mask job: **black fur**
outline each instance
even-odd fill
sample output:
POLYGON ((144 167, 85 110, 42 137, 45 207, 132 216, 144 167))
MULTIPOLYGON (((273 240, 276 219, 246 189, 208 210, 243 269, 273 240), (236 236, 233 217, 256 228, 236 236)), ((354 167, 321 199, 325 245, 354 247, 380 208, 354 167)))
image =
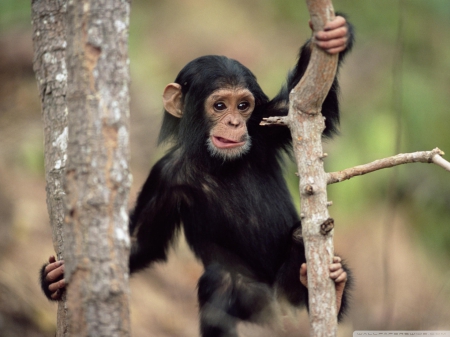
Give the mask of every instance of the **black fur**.
MULTIPOLYGON (((300 266, 305 260, 303 243, 293 241, 292 232, 301 225, 283 176, 280 153, 290 150, 291 138, 289 130, 283 127, 259 127, 262 117, 287 115, 289 93, 303 75, 310 58, 309 42, 300 51, 298 63, 288 76, 286 84, 272 101, 264 94, 251 71, 238 62, 223 56, 204 56, 191 61, 180 72, 175 80, 182 88, 183 117, 179 120, 165 111, 159 142, 172 142, 173 146, 153 168, 138 197, 135 208, 130 215, 130 234, 134 239, 130 259, 130 272, 133 273, 158 261, 166 261, 168 250, 182 226, 189 246, 205 266, 205 271, 198 284, 202 336, 236 336, 236 324, 238 320, 257 322, 270 317, 275 296, 282 296, 296 307, 307 303, 307 290, 299 281, 300 266), (246 125, 253 144, 250 150, 241 157, 226 161, 211 156, 206 147, 210 126, 204 110, 205 100, 214 90, 226 87, 247 88, 255 97, 256 106, 246 125)), ((336 79, 323 105, 322 113, 326 118, 326 137, 336 132, 339 119, 338 84, 336 79)), ((346 51, 341 53, 340 62, 353 43, 353 34, 350 28, 351 41, 346 51)), ((339 318, 346 309, 347 299, 345 293, 339 318)), ((48 284, 43 289, 48 297, 48 284)))

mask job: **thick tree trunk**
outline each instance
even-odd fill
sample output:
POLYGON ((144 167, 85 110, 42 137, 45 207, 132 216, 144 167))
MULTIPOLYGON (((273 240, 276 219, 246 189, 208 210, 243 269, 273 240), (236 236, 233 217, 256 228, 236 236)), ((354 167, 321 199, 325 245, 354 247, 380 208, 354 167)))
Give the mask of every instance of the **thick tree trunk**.
POLYGON ((69 113, 69 137, 66 176, 65 259, 66 263, 65 276, 68 282, 67 301, 71 336, 129 336, 130 325, 129 316, 128 259, 130 244, 128 233, 128 222, 127 203, 131 177, 129 170, 129 98, 128 35, 130 4, 127 0, 80 0, 69 2, 67 10, 67 66, 68 74, 67 101, 69 113))
MULTIPOLYGON (((66 44, 65 28, 66 0, 32 0, 33 39, 35 54, 33 63, 41 98, 44 129, 45 165, 45 171, 47 186, 47 203, 53 238, 54 248, 59 260, 64 256, 64 239, 63 234, 64 210, 63 195, 64 197, 63 183, 67 154, 67 141, 68 133, 66 95, 67 75, 65 59, 66 44)), ((65 299, 59 303, 58 309, 57 330, 56 336, 66 336, 68 331, 66 318, 65 299)))

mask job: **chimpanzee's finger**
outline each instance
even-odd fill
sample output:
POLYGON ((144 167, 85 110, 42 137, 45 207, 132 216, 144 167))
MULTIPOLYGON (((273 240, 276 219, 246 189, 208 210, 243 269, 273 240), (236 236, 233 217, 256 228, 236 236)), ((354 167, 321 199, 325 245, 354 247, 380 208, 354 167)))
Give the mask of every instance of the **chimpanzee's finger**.
POLYGON ((334 278, 335 283, 342 283, 347 281, 347 274, 344 270, 335 280, 334 278))
POLYGON ((316 41, 317 45, 322 49, 331 54, 334 53, 341 51, 345 49, 347 44, 347 39, 346 37, 341 39, 326 41, 316 41))
POLYGON ((300 271, 300 281, 303 285, 303 286, 307 287, 307 264, 305 263, 304 262, 301 266, 300 271))
POLYGON ((48 265, 45 269, 46 274, 45 279, 47 282, 51 282, 55 281, 61 277, 64 273, 64 263, 60 263, 60 261, 56 262, 48 265))
POLYGON ((60 300, 62 296, 62 294, 63 292, 59 289, 57 290, 53 293, 52 293, 50 297, 54 300, 60 300))
POLYGON ((66 284, 64 279, 61 280, 50 284, 48 288, 51 292, 56 292, 58 290, 65 288, 66 284))
POLYGON ((330 41, 337 40, 343 38, 347 38, 348 34, 348 30, 346 26, 330 31, 321 31, 317 32, 314 36, 317 41, 330 41))
POLYGON ((327 22, 324 28, 325 31, 333 30, 340 27, 345 26, 346 26, 347 22, 345 18, 341 16, 337 16, 331 21, 327 22))
POLYGON ((338 270, 330 272, 330 278, 334 280, 335 282, 336 283, 346 281, 347 277, 347 275, 344 269, 340 268, 338 270))
POLYGON ((333 259, 333 263, 339 263, 343 260, 338 256, 334 256, 333 259))
POLYGON ((339 263, 334 263, 330 265, 330 272, 335 272, 341 269, 342 269, 342 264, 338 262, 339 263))

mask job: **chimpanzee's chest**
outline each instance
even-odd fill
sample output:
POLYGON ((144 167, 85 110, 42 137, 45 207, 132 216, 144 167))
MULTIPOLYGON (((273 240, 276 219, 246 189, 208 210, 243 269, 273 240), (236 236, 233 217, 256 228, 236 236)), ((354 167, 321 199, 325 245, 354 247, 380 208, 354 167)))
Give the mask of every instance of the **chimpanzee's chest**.
POLYGON ((181 217, 185 230, 186 238, 195 251, 207 242, 221 247, 225 250, 237 255, 250 264, 266 263, 268 268, 277 268, 280 258, 289 241, 292 229, 299 221, 283 178, 276 175, 267 175, 263 177, 254 173, 238 176, 215 177, 206 175, 198 179, 196 189, 192 191, 189 203, 181 207, 181 217))

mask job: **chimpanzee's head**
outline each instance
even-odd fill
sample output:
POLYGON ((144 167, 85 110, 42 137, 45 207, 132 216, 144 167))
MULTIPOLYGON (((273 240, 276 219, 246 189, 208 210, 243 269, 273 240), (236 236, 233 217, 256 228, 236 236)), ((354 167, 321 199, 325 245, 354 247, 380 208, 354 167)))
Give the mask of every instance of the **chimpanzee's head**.
POLYGON ((207 150, 210 156, 217 157, 226 160, 238 158, 248 152, 251 146, 251 139, 247 126, 252 119, 252 115, 254 111, 261 108, 269 100, 258 84, 254 75, 250 70, 235 60, 222 56, 203 56, 188 63, 179 73, 174 83, 168 84, 164 90, 163 97, 165 115, 160 136, 160 142, 170 139, 174 139, 179 147, 184 149, 186 153, 201 155, 207 150))

